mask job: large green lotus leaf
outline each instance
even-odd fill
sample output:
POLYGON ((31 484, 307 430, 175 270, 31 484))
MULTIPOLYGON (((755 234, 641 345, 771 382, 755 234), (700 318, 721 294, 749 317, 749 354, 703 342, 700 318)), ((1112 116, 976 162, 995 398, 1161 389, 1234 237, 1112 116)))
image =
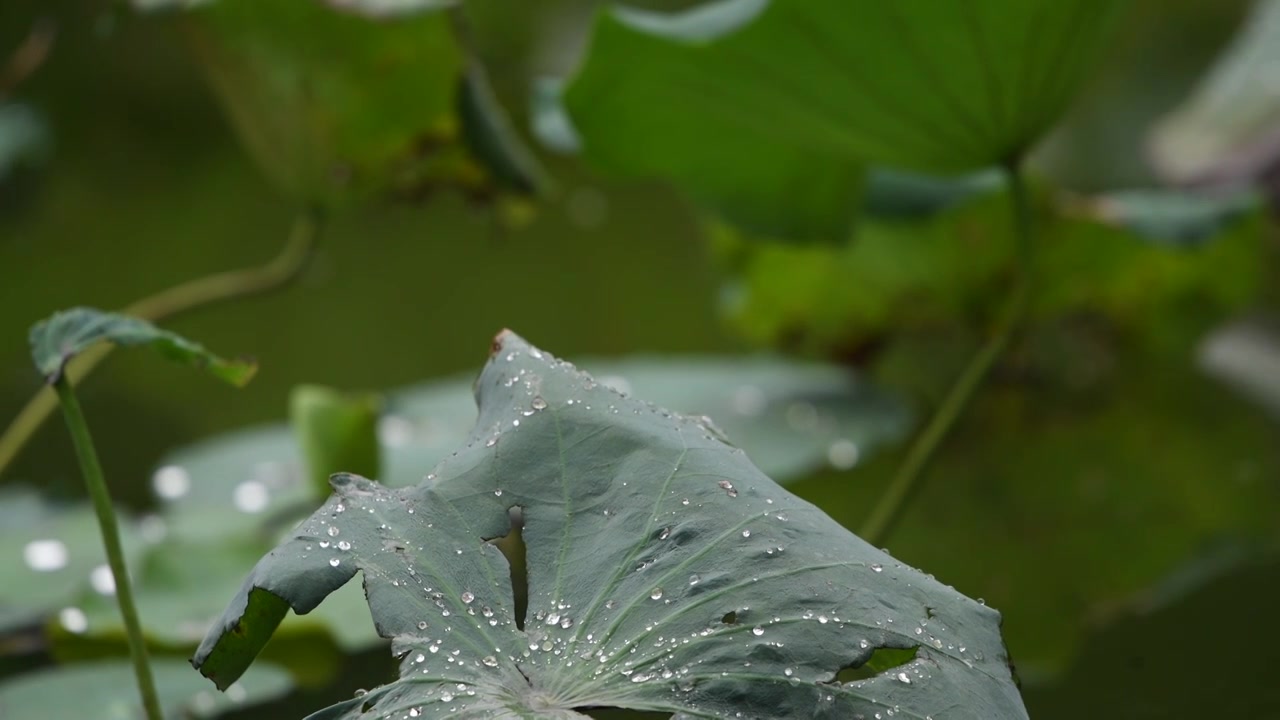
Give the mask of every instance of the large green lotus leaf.
MULTIPOLYGON (((1196 371, 1190 352, 1151 352, 1117 340, 1113 330, 1085 324, 1036 329, 1010 362, 997 370, 936 459, 896 530, 885 541, 897 556, 935 572, 966 593, 983 597, 1002 610, 1010 652, 1024 681, 1040 680, 1065 669, 1081 646, 1086 627, 1103 621, 1213 544, 1226 539, 1267 542, 1280 526, 1280 450, 1275 423, 1263 412, 1196 371)), ((937 397, 973 350, 973 345, 934 340, 889 349, 881 360, 880 375, 902 386, 915 383, 923 395, 937 397)), ((860 527, 902 458, 884 453, 860 469, 840 494, 829 493, 830 478, 816 477, 791 487, 802 496, 823 502, 823 507, 849 528, 860 527)))
POLYGON ((1275 91, 1275 69, 1280 60, 1280 3, 1275 0, 1259 0, 1237 37, 1191 95, 1156 127, 1151 139, 1152 157, 1159 171, 1171 182, 1245 184, 1257 179, 1270 169, 1280 157, 1280 134, 1275 130, 1280 119, 1280 98, 1275 91))
MULTIPOLYGON (((243 578, 243 569, 272 547, 280 535, 318 505, 295 433, 282 424, 237 431, 179 451, 166 458, 151 479, 162 512, 148 519, 148 526, 166 540, 135 564, 136 594, 149 639, 165 648, 185 648, 203 636, 243 578)), ((901 403, 839 367, 767 357, 735 358, 709 356, 590 361, 600 381, 620 390, 654 399, 686 413, 711 416, 759 465, 787 480, 825 466, 850 467, 901 436, 910 419, 901 403)), ((413 485, 468 437, 477 417, 471 376, 426 383, 391 394, 377 431, 382 457, 382 483, 395 487, 413 485)), ((379 642, 357 587, 344 587, 312 615, 290 618, 279 633, 291 637, 326 632, 349 651, 379 642)), ((112 599, 85 589, 74 603, 88 618, 87 633, 58 637, 63 654, 77 657, 85 643, 122 635, 112 599)), ((296 657, 279 658, 294 670, 296 657)), ((349 469, 337 464, 324 472, 349 469)))
MULTIPOLYGON (((0 716, 8 720, 50 720, 58 718, 90 717, 96 720, 145 720, 131 664, 125 661, 80 664, 34 671, 0 681, 0 716)), ((171 720, 218 717, 233 709, 276 698, 284 694, 291 686, 288 674, 266 663, 257 666, 225 695, 214 694, 181 660, 153 660, 151 664, 163 713, 171 720)))
MULTIPOLYGON (((841 246, 796 245, 747 239, 722 225, 713 230, 718 258, 732 273, 722 307, 735 329, 757 344, 823 356, 858 359, 890 334, 946 326, 958 321, 985 322, 1003 305, 1015 259, 1007 196, 997 192, 932 215, 910 221, 867 218, 853 238, 841 246)), ((1166 328, 1150 320, 1171 307, 1215 321, 1249 301, 1263 280, 1266 216, 1256 202, 1226 210, 1222 204, 1193 208, 1204 212, 1169 212, 1170 195, 1113 196, 1080 211, 1062 212, 1041 199, 1032 315, 1041 320, 1073 313, 1103 316, 1124 327, 1158 335, 1166 328)))
MULTIPOLYGON (((560 122, 556 145, 583 151, 597 166, 622 174, 670 180, 730 221, 756 232, 787 238, 844 238, 855 216, 863 177, 862 161, 808 138, 813 107, 789 98, 785 106, 774 106, 779 94, 735 52, 707 52, 707 44, 725 42, 766 8, 767 0, 734 0, 710 4, 671 18, 641 15, 632 9, 604 15, 596 28, 587 65, 568 89, 568 123, 560 122)), ((538 98, 539 123, 545 128, 553 118, 565 119, 558 91, 538 98)), ((785 74, 808 72, 798 65, 785 74)))
MULTIPOLYGON (((78 628, 84 621, 83 613, 74 608, 74 600, 95 574, 99 583, 111 579, 101 544, 101 535, 92 509, 86 504, 63 507, 52 505, 33 492, 10 489, 0 494, 0 632, 63 613, 62 621, 78 628)), ((133 565, 143 545, 138 528, 127 520, 119 524, 128 564, 133 565)))
POLYGON ((604 11, 596 24, 588 55, 563 96, 583 153, 598 166, 620 174, 670 179, 748 231, 782 237, 817 235, 843 239, 855 207, 861 165, 867 162, 922 171, 959 172, 1005 163, 1029 148, 1060 115, 1090 68, 1125 0, 981 0, 942 4, 929 0, 809 0, 723 0, 676 15, 660 15, 622 8, 604 11))
POLYGON ((312 716, 316 718, 462 717, 584 717, 577 709, 614 706, 702 717, 851 717, 860 713, 985 718, 1026 717, 999 636, 999 614, 863 542, 764 476, 709 420, 681 416, 618 392, 505 332, 498 337, 476 387, 479 416, 469 440, 414 488, 391 489, 351 474, 334 476, 335 495, 256 566, 192 662, 221 687, 237 680, 268 640, 289 607, 306 614, 360 571, 375 623, 401 658, 401 679, 312 716), (522 626, 514 614, 512 577, 506 559, 489 540, 509 534, 511 509, 521 509, 530 605, 522 626), (914 648, 914 657, 882 674, 842 684, 835 679, 841 669, 865 664, 878 648, 914 648))
MULTIPOLYGON (((475 128, 503 127, 497 103, 477 104, 471 74, 444 12, 396 12, 397 17, 378 19, 337 11, 316 0, 220 0, 200 6, 174 20, 183 24, 201 62, 245 144, 267 172, 283 189, 304 200, 325 205, 345 204, 375 197, 423 198, 440 189, 458 189, 472 197, 487 198, 500 189, 532 192, 540 182, 530 157, 508 155, 517 145, 512 136, 477 133, 475 128), (476 155, 468 144, 479 143, 476 155)), ((409 3, 345 3, 366 10, 394 10, 409 3)))

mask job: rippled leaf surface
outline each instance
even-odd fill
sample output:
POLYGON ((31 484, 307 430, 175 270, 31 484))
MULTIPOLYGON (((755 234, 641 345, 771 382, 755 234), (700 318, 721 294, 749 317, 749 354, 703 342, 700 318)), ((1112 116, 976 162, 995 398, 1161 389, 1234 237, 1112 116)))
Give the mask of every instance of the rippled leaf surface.
POLYGON ((892 711, 909 717, 1020 718, 1026 714, 1011 678, 998 628, 999 614, 866 544, 767 478, 708 421, 684 417, 629 398, 504 332, 476 385, 479 417, 469 441, 414 488, 392 489, 353 475, 334 476, 335 495, 257 565, 192 661, 221 687, 233 682, 249 665, 289 608, 305 614, 360 572, 375 624, 401 659, 401 679, 316 714, 314 718, 461 717, 583 717, 577 710, 605 706, 670 712, 692 717, 844 718, 892 711), (513 584, 506 559, 490 541, 510 533, 510 509, 522 509, 530 607, 522 623, 513 613, 513 584), (867 662, 877 648, 918 648, 914 660, 868 679, 835 683, 837 671, 867 662))
MULTIPOLYGON (((126 661, 90 663, 28 672, 0 683, 0 716, 8 720, 46 720, 68 718, 92 718, 96 720, 144 720, 145 714, 141 706, 131 664, 126 661)), ((224 696, 210 692, 181 660, 161 660, 151 661, 162 708, 169 718, 206 718, 218 716, 237 706, 269 700, 284 694, 290 686, 289 678, 283 671, 264 663, 224 696)))
POLYGON ((1033 145, 1061 114, 1090 69, 1124 0, 974 0, 949 4, 923 0, 812 0, 806 1, 723 0, 678 15, 661 15, 622 8, 601 14, 585 63, 563 96, 584 154, 602 168, 625 175, 670 179, 745 230, 782 237, 843 237, 855 208, 864 162, 929 172, 961 172, 1007 162, 1033 145))
POLYGON ((33 360, 39 370, 51 383, 57 380, 70 359, 98 342, 107 341, 120 345, 144 345, 177 362, 202 368, 214 376, 234 385, 245 385, 256 372, 256 364, 246 361, 230 361, 213 354, 200 345, 138 318, 81 307, 60 312, 32 327, 29 338, 33 360))

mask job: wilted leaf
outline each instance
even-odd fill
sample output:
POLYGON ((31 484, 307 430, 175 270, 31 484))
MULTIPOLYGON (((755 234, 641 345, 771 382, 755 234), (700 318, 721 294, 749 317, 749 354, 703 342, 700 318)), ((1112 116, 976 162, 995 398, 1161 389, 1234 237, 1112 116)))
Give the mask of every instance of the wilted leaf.
MULTIPOLYGON (((0 716, 8 720, 51 720, 61 718, 91 717, 95 720, 145 720, 131 663, 125 661, 89 663, 37 670, 0 681, 0 716)), ((213 718, 237 707, 281 697, 291 686, 288 675, 267 663, 258 666, 225 695, 210 692, 204 682, 192 673, 187 663, 177 660, 153 660, 151 664, 162 709, 169 718, 213 718)))
POLYGON ((587 159, 618 174, 669 179, 748 232, 782 238, 816 236, 843 240, 855 212, 864 162, 932 172, 967 172, 1007 162, 1027 150, 1061 114, 1092 65, 1124 0, 983 0, 942 4, 925 0, 813 0, 806 2, 723 0, 676 15, 660 15, 622 8, 604 12, 596 25, 586 61, 563 97, 587 159))
POLYGON ((514 134, 498 132, 506 127, 505 110, 490 97, 479 98, 476 75, 452 33, 444 2, 428 0, 350 0, 332 3, 357 12, 340 12, 318 0, 220 0, 198 7, 179 18, 202 65, 246 145, 271 178, 294 197, 324 206, 345 205, 377 198, 423 199, 441 190, 458 190, 472 198, 487 199, 502 192, 534 193, 540 180, 539 168, 514 134))
POLYGON ((709 421, 686 418, 624 396, 504 332, 476 386, 480 415, 469 441, 415 488, 390 489, 356 476, 335 476, 336 495, 259 563, 193 661, 221 687, 235 681, 269 639, 286 608, 306 614, 360 570, 375 623, 402 659, 402 678, 312 717, 584 717, 575 710, 606 705, 722 718, 756 714, 842 718, 885 711, 981 718, 1025 717, 998 634, 999 615, 848 534, 815 507, 790 495, 763 475, 709 421), (511 531, 509 510, 521 508, 528 567, 529 613, 519 627, 508 563, 490 541, 511 531), (869 680, 833 683, 839 669, 862 664, 880 647, 918 648, 916 660, 869 680))
POLYGON ((171 360, 205 370, 215 377, 237 386, 246 384, 256 372, 256 365, 248 361, 228 361, 207 351, 204 347, 138 318, 87 308, 73 308, 56 314, 32 327, 30 334, 32 357, 38 369, 51 384, 60 378, 66 363, 73 357, 99 341, 108 341, 122 346, 147 345, 171 360))

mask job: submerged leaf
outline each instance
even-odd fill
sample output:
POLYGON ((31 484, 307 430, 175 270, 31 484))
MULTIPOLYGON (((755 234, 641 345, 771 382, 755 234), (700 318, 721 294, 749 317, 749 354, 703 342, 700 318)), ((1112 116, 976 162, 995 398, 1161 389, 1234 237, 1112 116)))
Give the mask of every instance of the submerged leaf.
POLYGON ((360 571, 375 624, 401 658, 401 679, 317 714, 316 718, 465 717, 582 717, 575 710, 608 706, 718 717, 846 717, 890 711, 961 718, 1022 718, 1026 715, 1011 678, 998 628, 1000 615, 855 538, 814 506, 791 495, 763 475, 706 419, 687 418, 625 396, 504 332, 476 386, 480 416, 468 442, 414 488, 394 489, 351 475, 334 476, 335 495, 257 565, 192 661, 222 688, 235 681, 273 634, 283 603, 306 614, 360 571), (512 577, 506 559, 490 541, 511 532, 510 512, 520 509, 527 560, 529 609, 522 623, 514 614, 512 577), (884 648, 918 648, 916 659, 888 673, 849 683, 834 682, 840 669, 859 665, 884 648))
POLYGON ((163 330, 144 320, 124 315, 81 307, 59 312, 32 327, 30 334, 32 357, 38 369, 50 383, 56 382, 61 376, 67 362, 97 342, 108 341, 122 346, 147 345, 171 360, 205 370, 215 377, 237 386, 245 385, 256 372, 256 364, 250 361, 225 359, 213 354, 200 345, 171 332, 163 330))

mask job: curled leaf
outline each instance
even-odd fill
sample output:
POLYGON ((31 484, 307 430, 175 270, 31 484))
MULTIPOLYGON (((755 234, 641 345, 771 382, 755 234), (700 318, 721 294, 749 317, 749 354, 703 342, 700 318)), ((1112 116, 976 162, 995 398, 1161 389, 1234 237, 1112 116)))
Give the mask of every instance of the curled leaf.
POLYGON ((215 377, 237 386, 245 385, 257 371, 256 363, 245 360, 227 360, 213 354, 200 345, 138 318, 84 307, 79 307, 57 313, 32 327, 29 337, 33 360, 41 373, 51 385, 60 378, 68 361, 99 341, 107 341, 123 346, 146 345, 173 361, 205 370, 215 377))

